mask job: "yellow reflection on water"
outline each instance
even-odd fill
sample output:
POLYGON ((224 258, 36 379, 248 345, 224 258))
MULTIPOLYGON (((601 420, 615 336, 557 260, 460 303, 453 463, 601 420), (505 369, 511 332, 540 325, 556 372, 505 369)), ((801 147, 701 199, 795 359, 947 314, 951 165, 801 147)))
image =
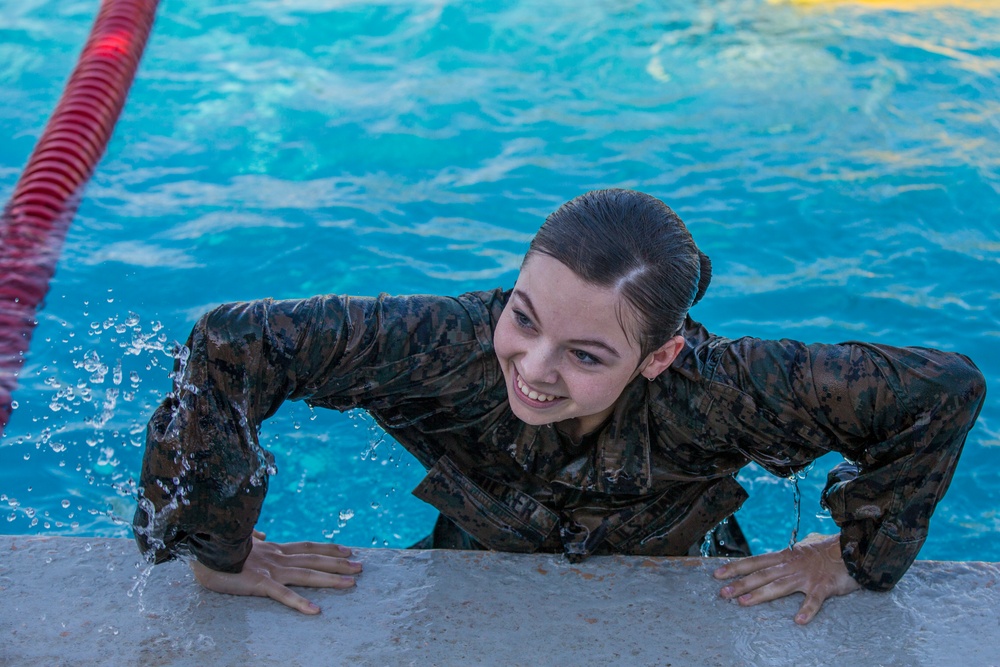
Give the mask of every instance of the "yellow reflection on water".
POLYGON ((915 11, 948 7, 963 8, 985 13, 1000 13, 1000 0, 768 0, 773 4, 787 4, 808 7, 817 7, 841 5, 857 5, 883 9, 889 9, 903 11, 915 11))

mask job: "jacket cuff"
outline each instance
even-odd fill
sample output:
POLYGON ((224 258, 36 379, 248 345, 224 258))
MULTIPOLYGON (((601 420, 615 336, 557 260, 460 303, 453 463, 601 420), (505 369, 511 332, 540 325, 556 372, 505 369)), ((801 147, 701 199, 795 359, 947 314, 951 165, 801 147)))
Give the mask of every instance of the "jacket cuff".
POLYGON ((242 538, 233 540, 223 539, 206 534, 197 534, 190 537, 191 550, 200 563, 211 569, 222 572, 235 573, 242 571, 243 566, 252 549, 252 535, 242 538))
POLYGON ((133 535, 143 558, 153 564, 159 564, 190 554, 203 564, 211 569, 223 572, 235 573, 240 572, 252 549, 252 534, 234 539, 224 539, 205 533, 187 533, 173 525, 155 526, 143 504, 149 500, 141 499, 133 519, 133 535))
POLYGON ((841 551, 849 573, 864 588, 875 591, 887 591, 893 588, 914 561, 925 539, 903 540, 896 534, 894 522, 886 521, 868 541, 867 546, 863 547, 861 534, 865 533, 855 524, 843 527, 840 536, 841 551))
POLYGON ((907 538, 902 535, 899 526, 894 518, 886 516, 877 497, 864 497, 859 489, 854 489, 854 497, 848 500, 848 491, 860 471, 856 465, 844 462, 831 470, 820 503, 830 511, 832 517, 841 530, 840 538, 841 554, 850 575, 864 588, 877 591, 887 591, 896 584, 915 559, 925 540, 924 536, 907 538))

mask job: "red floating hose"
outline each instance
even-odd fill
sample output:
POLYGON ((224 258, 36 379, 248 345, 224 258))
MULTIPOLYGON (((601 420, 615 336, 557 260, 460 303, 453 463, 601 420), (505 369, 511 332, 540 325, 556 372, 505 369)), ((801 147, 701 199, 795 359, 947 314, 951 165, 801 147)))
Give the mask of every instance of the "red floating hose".
POLYGON ((159 0, 105 0, 62 96, 0 217, 0 435, 11 417, 14 388, 37 321, 34 315, 48 290, 64 240, 84 188, 104 152, 125 101, 148 38, 159 0))

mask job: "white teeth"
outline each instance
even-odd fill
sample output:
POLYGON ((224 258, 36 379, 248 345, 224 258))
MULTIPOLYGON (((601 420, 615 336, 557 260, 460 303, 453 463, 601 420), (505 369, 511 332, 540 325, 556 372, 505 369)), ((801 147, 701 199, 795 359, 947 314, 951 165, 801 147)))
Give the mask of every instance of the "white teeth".
POLYGON ((519 376, 516 383, 519 390, 530 399, 545 402, 555 400, 558 396, 543 394, 528 388, 523 382, 519 376))

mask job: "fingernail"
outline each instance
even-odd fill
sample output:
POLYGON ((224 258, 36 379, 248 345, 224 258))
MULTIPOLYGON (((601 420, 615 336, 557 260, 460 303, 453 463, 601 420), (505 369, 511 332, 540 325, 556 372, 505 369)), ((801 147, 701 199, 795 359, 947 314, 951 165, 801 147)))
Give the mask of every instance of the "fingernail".
POLYGON ((722 588, 721 593, 722 595, 728 597, 732 595, 734 591, 733 587, 729 586, 722 588))
POLYGON ((807 622, 807 618, 804 614, 800 614, 795 617, 795 622, 799 624, 804 624, 807 622))
POLYGON ((743 595, 738 598, 740 602, 746 602, 750 600, 752 596, 750 593, 748 593, 743 595))
POLYGON ((724 566, 716 569, 714 573, 715 576, 722 577, 726 575, 727 571, 725 567, 724 566))
POLYGON ((313 603, 309 602, 308 605, 309 610, 312 611, 316 612, 320 611, 320 607, 313 603))

